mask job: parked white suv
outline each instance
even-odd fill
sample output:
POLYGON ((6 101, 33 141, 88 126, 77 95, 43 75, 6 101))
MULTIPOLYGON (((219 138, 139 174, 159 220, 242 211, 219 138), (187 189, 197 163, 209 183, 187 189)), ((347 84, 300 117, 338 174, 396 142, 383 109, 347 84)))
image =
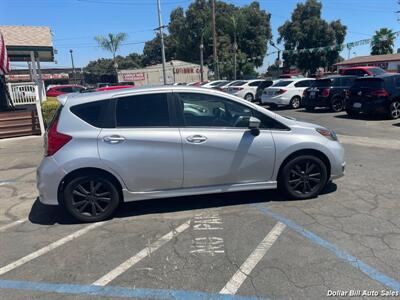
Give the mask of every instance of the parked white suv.
POLYGON ((301 100, 304 90, 310 86, 315 79, 311 78, 295 78, 287 79, 281 80, 269 87, 265 89, 261 97, 261 103, 266 104, 272 106, 289 106, 295 109, 299 108, 301 104, 301 100))
POLYGON ((229 86, 227 90, 227 92, 234 95, 244 99, 248 101, 253 102, 256 98, 256 93, 258 86, 265 80, 261 79, 258 79, 254 80, 250 80, 246 81, 246 80, 236 82, 236 83, 229 86))

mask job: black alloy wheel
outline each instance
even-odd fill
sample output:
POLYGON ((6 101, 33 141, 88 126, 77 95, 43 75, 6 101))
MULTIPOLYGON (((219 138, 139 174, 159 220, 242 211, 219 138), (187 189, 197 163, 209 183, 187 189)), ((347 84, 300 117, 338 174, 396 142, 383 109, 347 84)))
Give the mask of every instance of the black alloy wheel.
POLYGON ((333 112, 341 112, 344 108, 344 100, 338 97, 332 99, 331 108, 333 112))
POLYGON ((88 176, 84 176, 74 179, 67 184, 64 193, 64 204, 71 215, 80 221, 85 222, 94 222, 103 220, 109 217, 116 209, 119 203, 119 194, 113 182, 107 178, 103 178, 98 175, 90 175, 88 176))
POLYGON ((398 119, 400 116, 400 101, 395 101, 391 103, 389 107, 389 118, 392 119, 398 119))
POLYGON ((306 199, 315 197, 322 191, 326 184, 328 175, 326 166, 322 160, 315 156, 309 155, 303 155, 295 158, 288 162, 283 168, 278 183, 281 189, 290 197, 296 199, 306 199))

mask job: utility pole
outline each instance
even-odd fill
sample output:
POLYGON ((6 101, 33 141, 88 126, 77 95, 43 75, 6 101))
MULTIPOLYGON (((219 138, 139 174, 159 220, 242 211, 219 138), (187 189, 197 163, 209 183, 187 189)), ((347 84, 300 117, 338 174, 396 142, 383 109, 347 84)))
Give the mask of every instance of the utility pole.
POLYGON ((160 0, 157 0, 158 15, 159 25, 159 31, 161 38, 161 46, 162 62, 163 80, 164 85, 168 84, 167 83, 166 72, 165 51, 164 41, 163 30, 164 26, 162 24, 161 9, 160 4, 160 0))
POLYGON ((233 46, 234 54, 234 80, 236 80, 237 76, 237 50, 238 48, 236 35, 237 27, 236 19, 233 17, 232 16, 232 20, 234 28, 234 42, 233 46))
POLYGON ((215 0, 212 0, 212 23, 213 41, 213 48, 214 66, 215 78, 218 79, 219 79, 219 68, 218 64, 217 47, 217 40, 216 29, 215 10, 215 0))
POLYGON ((203 51, 204 47, 203 40, 203 33, 201 33, 200 51, 200 80, 202 82, 204 81, 203 68, 203 51))
POLYGON ((73 50, 71 49, 70 48, 69 53, 70 51, 71 61, 73 72, 73 76, 74 82, 76 85, 76 75, 74 63, 73 54, 73 50))

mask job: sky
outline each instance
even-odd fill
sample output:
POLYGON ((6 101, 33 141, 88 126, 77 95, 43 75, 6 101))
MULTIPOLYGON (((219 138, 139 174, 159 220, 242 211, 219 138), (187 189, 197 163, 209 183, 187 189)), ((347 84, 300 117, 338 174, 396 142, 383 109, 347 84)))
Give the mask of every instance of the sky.
MULTIPOLYGON (((89 61, 104 57, 111 57, 111 54, 99 48, 94 40, 95 36, 110 33, 126 32, 128 37, 118 54, 125 55, 133 52, 142 53, 144 42, 155 37, 154 28, 158 27, 158 21, 156 0, 0 0, 0 25, 18 25, 49 26, 53 34, 53 42, 57 53, 55 57, 57 63, 41 64, 45 67, 71 67, 71 62, 69 50, 73 50, 75 66, 80 67, 86 66, 89 61)), ((348 27, 345 43, 370 38, 377 29, 387 27, 395 31, 400 31, 400 16, 395 13, 400 7, 396 0, 322 0, 322 17, 328 21, 340 19, 342 23, 348 27)), ((290 18, 292 12, 299 0, 259 0, 261 7, 271 14, 272 39, 276 40, 278 36, 277 28, 290 18)), ((163 23, 168 25, 170 12, 178 6, 185 8, 193 1, 187 0, 160 0, 163 23)), ((350 52, 350 57, 370 54, 369 45, 354 47, 350 52)), ((264 71, 276 58, 276 53, 264 58, 264 64, 258 71, 264 71)), ((224 0, 241 7, 252 2, 248 0, 224 0)), ((25 68, 27 64, 12 63, 12 68, 25 68)), ((400 36, 395 43, 395 49, 400 48, 400 36)), ((344 58, 348 58, 349 53, 346 49, 341 54, 344 58)))

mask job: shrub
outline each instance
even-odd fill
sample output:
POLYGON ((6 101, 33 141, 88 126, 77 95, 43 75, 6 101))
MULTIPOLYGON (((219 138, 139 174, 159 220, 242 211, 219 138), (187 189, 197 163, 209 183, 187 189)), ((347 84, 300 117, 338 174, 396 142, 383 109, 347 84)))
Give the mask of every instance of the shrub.
POLYGON ((48 100, 42 103, 42 110, 44 122, 46 127, 48 126, 60 104, 59 103, 58 101, 52 100, 48 100))

